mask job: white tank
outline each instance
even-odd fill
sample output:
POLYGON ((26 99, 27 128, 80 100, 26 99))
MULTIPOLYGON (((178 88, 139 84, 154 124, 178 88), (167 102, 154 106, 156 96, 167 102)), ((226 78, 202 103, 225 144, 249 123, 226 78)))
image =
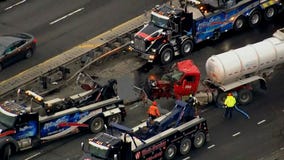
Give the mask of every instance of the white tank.
POLYGON ((274 33, 273 37, 269 38, 257 43, 248 45, 244 47, 233 50, 228 51, 221 54, 211 56, 206 63, 206 68, 207 76, 216 83, 225 84, 230 83, 234 81, 250 75, 255 75, 259 73, 263 70, 273 67, 276 65, 284 62, 284 28, 274 33))

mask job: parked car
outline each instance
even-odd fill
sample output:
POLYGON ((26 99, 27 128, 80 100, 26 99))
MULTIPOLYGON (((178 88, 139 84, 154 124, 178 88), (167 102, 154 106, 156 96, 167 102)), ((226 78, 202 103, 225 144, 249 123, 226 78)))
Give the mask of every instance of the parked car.
POLYGON ((0 71, 5 67, 14 63, 22 59, 28 58, 32 57, 33 53, 35 52, 37 40, 34 36, 31 35, 26 33, 18 33, 14 34, 4 35, 0 36, 0 71))

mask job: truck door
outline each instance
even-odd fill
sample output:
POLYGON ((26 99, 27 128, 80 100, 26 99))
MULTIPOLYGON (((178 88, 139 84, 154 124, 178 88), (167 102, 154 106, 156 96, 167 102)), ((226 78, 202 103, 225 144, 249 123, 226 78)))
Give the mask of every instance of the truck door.
POLYGON ((174 92, 175 96, 181 98, 181 96, 187 96, 187 95, 195 93, 196 86, 195 85, 195 80, 196 80, 195 76, 190 75, 186 75, 185 77, 184 75, 184 79, 183 77, 179 82, 174 85, 174 92))
POLYGON ((20 115, 17 120, 15 126, 16 130, 16 134, 14 136, 15 139, 17 140, 29 138, 35 137, 37 136, 39 132, 38 131, 38 113, 34 113, 30 114, 20 115))

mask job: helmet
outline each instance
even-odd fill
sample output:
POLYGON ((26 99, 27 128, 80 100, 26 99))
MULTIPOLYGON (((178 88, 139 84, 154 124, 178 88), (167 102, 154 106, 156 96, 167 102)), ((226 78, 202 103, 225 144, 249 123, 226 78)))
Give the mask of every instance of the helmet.
POLYGON ((158 102, 154 101, 153 100, 152 105, 156 105, 155 106, 158 104, 156 103, 158 102))

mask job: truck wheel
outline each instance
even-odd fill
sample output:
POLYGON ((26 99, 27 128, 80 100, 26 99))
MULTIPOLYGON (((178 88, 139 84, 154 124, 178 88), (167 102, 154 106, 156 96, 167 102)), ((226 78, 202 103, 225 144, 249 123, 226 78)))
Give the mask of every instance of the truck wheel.
POLYGON ((113 123, 120 123, 122 118, 121 119, 121 114, 115 114, 113 115, 108 117, 108 124, 113 123))
POLYGON ((104 126, 104 121, 102 117, 96 117, 92 119, 89 127, 91 132, 93 133, 97 133, 103 130, 104 126))
POLYGON ((183 138, 180 144, 180 151, 181 155, 187 155, 189 152, 191 148, 191 140, 188 138, 183 138))
POLYGON ((250 103, 252 101, 253 97, 252 92, 250 90, 246 89, 241 89, 238 93, 238 102, 242 105, 246 105, 250 103))
POLYGON ((270 20, 276 15, 277 11, 275 7, 273 6, 266 8, 264 12, 264 16, 265 20, 269 20, 268 21, 270 20))
POLYGON ((183 41, 181 45, 181 49, 179 50, 181 50, 181 54, 182 56, 186 56, 190 54, 192 52, 194 45, 193 47, 193 43, 192 40, 188 39, 187 39, 183 41))
POLYGON ((27 59, 28 59, 32 57, 33 53, 32 49, 30 49, 26 52, 25 57, 27 59))
POLYGON ((173 59, 174 55, 174 52, 172 48, 168 47, 167 47, 163 49, 160 54, 160 60, 163 65, 170 63, 173 59))
POLYGON ((177 152, 177 148, 174 144, 170 144, 167 148, 164 153, 164 157, 166 160, 170 160, 175 158, 177 152))
POLYGON ((222 108, 224 104, 225 98, 226 100, 227 93, 226 92, 222 92, 218 94, 216 101, 216 105, 218 108, 222 108))
POLYGON ((11 149, 11 145, 10 144, 6 144, 2 149, 1 154, 1 158, 0 159, 5 160, 9 160, 11 155, 12 150, 11 149))
POLYGON ((204 145, 205 141, 205 134, 202 132, 197 132, 194 137, 194 143, 193 141, 194 145, 195 148, 200 148, 204 145))
POLYGON ((233 27, 235 31, 239 31, 244 29, 245 25, 245 20, 243 16, 241 16, 237 18, 234 23, 234 27, 233 27))
POLYGON ((261 18, 261 13, 260 12, 256 10, 257 11, 255 11, 249 16, 249 20, 248 21, 250 26, 253 27, 254 27, 260 24, 262 17, 261 18))

